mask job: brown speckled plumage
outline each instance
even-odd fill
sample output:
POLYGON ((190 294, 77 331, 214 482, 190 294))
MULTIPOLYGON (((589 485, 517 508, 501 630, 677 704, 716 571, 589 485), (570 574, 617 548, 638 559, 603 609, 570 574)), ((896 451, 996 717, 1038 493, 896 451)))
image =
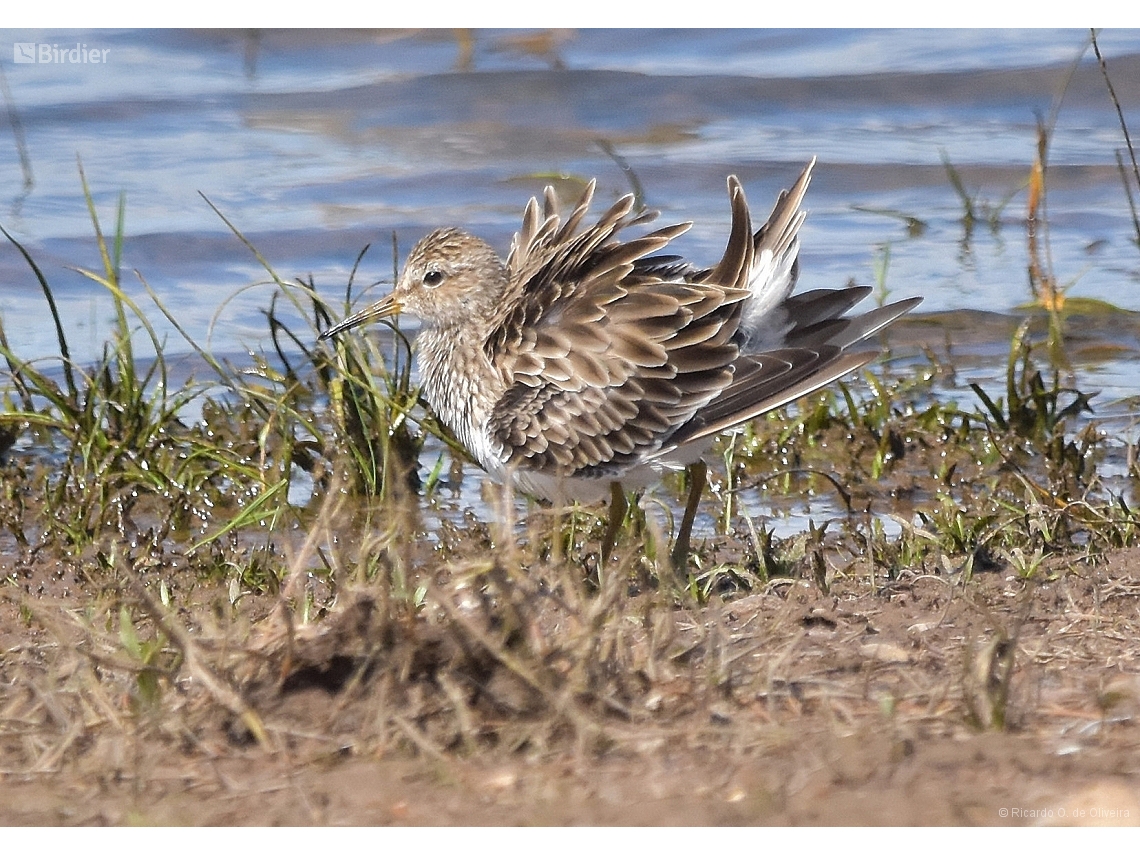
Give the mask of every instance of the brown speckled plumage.
POLYGON ((701 270, 674 256, 658 254, 690 224, 673 225, 623 240, 625 229, 652 219, 633 211, 633 197, 621 198, 595 224, 582 228, 595 187, 591 183, 576 206, 564 218, 549 187, 542 205, 532 198, 504 263, 486 243, 454 228, 434 231, 413 247, 397 285, 389 296, 324 333, 324 338, 371 320, 406 311, 423 319, 417 345, 424 394, 435 411, 486 470, 501 481, 510 478, 525 491, 549 498, 601 498, 613 481, 647 482, 662 470, 692 463, 712 436, 825 385, 875 358, 877 347, 856 348, 921 301, 908 299, 851 318, 843 315, 871 289, 820 290, 789 297, 796 280, 800 205, 812 171, 810 163, 790 191, 782 192, 767 223, 753 235, 748 204, 735 176, 728 179, 732 219, 726 251, 716 267, 701 270))

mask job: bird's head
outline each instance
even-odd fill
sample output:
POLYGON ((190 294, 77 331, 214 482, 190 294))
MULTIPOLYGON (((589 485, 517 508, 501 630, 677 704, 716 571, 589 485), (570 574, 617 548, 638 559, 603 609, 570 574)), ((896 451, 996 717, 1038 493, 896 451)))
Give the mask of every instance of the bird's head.
POLYGON ((413 246, 394 290, 378 302, 347 318, 321 335, 322 340, 371 321, 403 313, 411 314, 434 326, 468 326, 491 319, 501 304, 508 281, 506 266, 485 241, 454 228, 435 230, 413 246))

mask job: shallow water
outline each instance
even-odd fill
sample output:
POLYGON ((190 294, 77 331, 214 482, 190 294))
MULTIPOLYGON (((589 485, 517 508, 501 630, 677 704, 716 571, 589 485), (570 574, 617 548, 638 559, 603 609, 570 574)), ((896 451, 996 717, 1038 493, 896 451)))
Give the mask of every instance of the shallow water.
MULTIPOLYGON (((268 286, 241 290, 267 275, 198 194, 205 194, 254 243, 284 279, 311 275, 325 294, 340 295, 358 252, 370 242, 360 282, 391 279, 391 233, 403 249, 436 225, 461 224, 505 249, 526 200, 552 176, 597 177, 603 202, 629 190, 629 181, 607 147, 627 162, 664 219, 696 222, 678 247, 695 260, 711 264, 722 249, 728 213, 724 176, 739 174, 755 208, 764 210, 812 156, 819 156, 803 236, 801 288, 875 282, 875 267, 889 250, 885 286, 892 296, 922 295, 926 312, 981 310, 1009 319, 1028 300, 1025 185, 1035 152, 1037 119, 1054 120, 1048 175, 1051 258, 1057 278, 1079 295, 1140 312, 1140 253, 1115 157, 1125 143, 1085 31, 628 31, 532 32, 431 32, 0 31, 0 60, 9 92, 0 138, 0 222, 31 250, 54 286, 78 359, 94 359, 112 326, 111 304, 94 286, 64 266, 99 264, 75 166, 80 157, 107 231, 120 193, 126 198, 125 268, 139 270, 195 338, 225 355, 267 350, 268 286), (12 63, 17 42, 106 51, 106 64, 12 63), (983 220, 970 228, 943 161, 954 165, 983 220), (25 187, 21 140, 33 183, 25 187)), ((28 357, 57 353, 38 286, 13 247, 0 244, 0 306, 13 350, 28 357)), ((1140 387, 1133 363, 1138 325, 1128 314, 1102 329, 1094 322, 1082 330, 1092 351, 1106 342, 1119 350, 1081 362, 1082 377, 1102 386, 1110 415, 1121 416, 1140 387)), ((1104 31, 1098 39, 1132 130, 1140 132, 1140 31, 1104 31)), ((1004 367, 1009 323, 994 324, 995 333, 969 328, 970 350, 984 356, 969 379, 998 380, 1004 367)), ((187 349, 168 329, 171 351, 187 349)))

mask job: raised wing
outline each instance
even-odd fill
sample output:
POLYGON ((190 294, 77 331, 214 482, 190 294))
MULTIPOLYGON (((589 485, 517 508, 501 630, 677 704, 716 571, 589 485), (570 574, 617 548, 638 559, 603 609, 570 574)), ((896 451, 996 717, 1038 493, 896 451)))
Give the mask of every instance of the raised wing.
POLYGON ((532 199, 507 261, 512 281, 518 283, 486 345, 486 352, 501 373, 506 389, 488 419, 491 436, 511 453, 507 463, 562 476, 585 472, 614 473, 658 449, 676 431, 731 384, 739 350, 734 340, 752 261, 753 247, 749 211, 738 181, 729 181, 733 226, 724 257, 700 282, 687 281, 682 269, 674 271, 646 258, 688 229, 688 224, 667 227, 623 243, 617 237, 622 228, 648 219, 633 213, 633 197, 621 198, 596 224, 578 233, 593 194, 593 183, 563 223, 549 189, 542 213, 532 199))

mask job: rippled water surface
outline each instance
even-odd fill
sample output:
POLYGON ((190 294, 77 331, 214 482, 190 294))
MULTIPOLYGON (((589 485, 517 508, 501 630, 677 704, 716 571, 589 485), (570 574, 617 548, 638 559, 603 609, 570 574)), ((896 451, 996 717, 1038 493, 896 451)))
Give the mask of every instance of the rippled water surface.
MULTIPOLYGON (((94 357, 111 328, 110 303, 67 265, 98 265, 76 166, 80 158, 107 229, 120 193, 127 199, 124 267, 139 270, 195 337, 224 353, 267 350, 268 287, 241 290, 266 274, 202 198, 203 193, 252 241, 284 279, 310 275, 329 294, 341 294, 356 255, 371 242, 361 279, 372 283, 392 276, 391 234, 403 249, 436 225, 463 225, 505 249, 526 201, 552 176, 597 177, 603 202, 629 190, 624 160, 664 218, 696 222, 678 247, 697 261, 712 263, 722 249, 728 217, 725 175, 740 175, 754 207, 763 211, 812 156, 819 156, 803 234, 801 288, 875 282, 876 266, 887 260, 885 286, 893 296, 922 295, 926 312, 980 310, 1009 315, 1028 300, 1025 185, 1036 150, 1038 121, 1053 126, 1047 172, 1050 261, 1069 293, 1140 312, 1140 253, 1116 158, 1124 143, 1118 118, 1084 31, 532 31, 421 32, 0 31, 7 119, 0 120, 0 223, 29 248, 54 284, 80 360, 94 357), (14 63, 16 43, 106 51, 106 63, 14 63), (969 225, 962 191, 978 217, 969 225)), ((57 351, 38 287, 15 249, 0 244, 0 306, 13 350, 27 357, 57 351)), ((1112 403, 1136 394, 1136 323, 1127 314, 1108 327, 1083 329, 1090 349, 1106 342, 1123 350, 1083 368, 1112 403)), ((1109 31, 1098 38, 1132 131, 1140 133, 1140 31, 1109 31)), ((959 328, 958 336, 1000 375, 1008 343, 1006 325, 959 328)))

